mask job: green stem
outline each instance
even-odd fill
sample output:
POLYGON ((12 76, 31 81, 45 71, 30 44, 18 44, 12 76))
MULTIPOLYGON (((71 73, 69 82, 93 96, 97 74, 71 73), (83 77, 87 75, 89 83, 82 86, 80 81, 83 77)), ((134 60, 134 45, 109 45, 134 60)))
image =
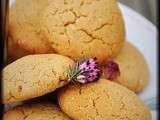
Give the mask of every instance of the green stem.
POLYGON ((71 75, 71 79, 70 77, 71 80, 78 76, 79 75, 83 73, 82 70, 78 70, 80 71, 75 72, 75 75, 74 73, 72 77, 71 75))

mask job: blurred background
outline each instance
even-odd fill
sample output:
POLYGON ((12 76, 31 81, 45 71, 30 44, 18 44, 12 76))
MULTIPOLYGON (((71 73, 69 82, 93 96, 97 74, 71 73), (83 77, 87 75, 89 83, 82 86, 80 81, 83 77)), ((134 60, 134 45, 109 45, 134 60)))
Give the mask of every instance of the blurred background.
POLYGON ((157 11, 158 7, 157 9, 158 0, 120 0, 118 1, 128 6, 136 11, 142 15, 154 24, 157 25, 157 11))

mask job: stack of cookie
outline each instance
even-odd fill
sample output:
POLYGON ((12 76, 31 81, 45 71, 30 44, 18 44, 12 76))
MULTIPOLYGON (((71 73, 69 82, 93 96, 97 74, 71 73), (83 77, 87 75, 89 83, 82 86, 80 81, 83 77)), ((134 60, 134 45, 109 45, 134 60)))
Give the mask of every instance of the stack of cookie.
POLYGON ((3 119, 6 120, 76 120, 151 120, 151 115, 149 110, 145 104, 140 99, 137 95, 137 93, 141 92, 147 85, 149 77, 149 69, 143 56, 139 51, 139 50, 126 40, 125 35, 124 21, 116 0, 15 0, 10 9, 9 16, 9 26, 7 60, 7 64, 3 71, 3 102, 6 106, 21 103, 22 105, 13 107, 9 109, 5 110, 3 119), (84 73, 85 69, 90 69, 94 74, 84 73), (81 62, 78 61, 84 58, 88 60, 81 62), (72 71, 68 71, 74 66, 72 71), (92 63, 92 67, 88 65, 92 63))

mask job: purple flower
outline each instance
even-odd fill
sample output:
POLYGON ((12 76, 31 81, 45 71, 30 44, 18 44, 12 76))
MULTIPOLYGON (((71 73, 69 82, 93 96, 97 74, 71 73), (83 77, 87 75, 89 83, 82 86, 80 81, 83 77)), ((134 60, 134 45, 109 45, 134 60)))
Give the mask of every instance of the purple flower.
POLYGON ((70 79, 81 83, 85 83, 92 82, 99 79, 99 78, 101 74, 101 70, 99 68, 98 63, 96 58, 91 58, 87 60, 86 60, 83 62, 79 64, 76 64, 79 66, 74 67, 74 69, 72 73, 74 74, 70 75, 70 79))
POLYGON ((112 80, 116 79, 120 74, 120 71, 119 66, 116 62, 109 60, 111 61, 108 61, 104 67, 104 74, 107 79, 112 80))

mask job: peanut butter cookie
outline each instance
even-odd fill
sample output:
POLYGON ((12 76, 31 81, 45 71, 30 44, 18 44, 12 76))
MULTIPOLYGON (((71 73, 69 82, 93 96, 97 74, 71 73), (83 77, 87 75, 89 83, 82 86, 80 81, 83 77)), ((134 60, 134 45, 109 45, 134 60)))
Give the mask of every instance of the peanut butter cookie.
POLYGON ((124 24, 121 13, 116 0, 51 0, 49 5, 46 8, 43 13, 43 18, 42 19, 44 27, 45 35, 49 41, 53 49, 58 53, 72 58, 76 60, 82 57, 97 57, 102 64, 105 60, 118 54, 120 50, 123 45, 125 35, 124 24))
POLYGON ((15 0, 9 10, 9 34, 15 43, 23 49, 24 49, 30 53, 48 53, 53 52, 52 48, 51 47, 47 41, 42 29, 41 22, 41 17, 43 10, 48 4, 48 0, 15 0))
POLYGON ((50 103, 40 103, 42 104, 38 103, 40 104, 25 105, 19 106, 15 108, 13 108, 13 109, 6 112, 3 117, 3 120, 72 120, 69 117, 62 112, 61 112, 59 108, 58 108, 54 105, 50 103))
POLYGON ((2 76, 3 84, 3 103, 8 103, 13 102, 26 100, 46 94, 55 90, 58 88, 63 86, 68 83, 67 79, 67 73, 68 67, 74 63, 71 59, 64 56, 59 55, 55 54, 42 54, 38 55, 30 55, 23 57, 8 65, 2 70, 2 72, 3 78, 2 76))
MULTIPOLYGON (((146 61, 144 57, 137 48, 130 43, 129 42, 125 42, 124 46, 121 51, 118 55, 118 56, 113 59, 116 64, 117 62, 117 64, 119 68, 120 75, 116 78, 113 81, 117 82, 133 91, 137 93, 137 92, 141 92, 147 85, 149 80, 149 70, 146 61)), ((106 66, 105 65, 103 69, 104 73, 104 77, 107 78, 106 66)))
POLYGON ((58 96, 61 109, 69 116, 73 119, 78 120, 151 120, 151 115, 149 110, 145 105, 138 97, 135 93, 124 87, 114 82, 105 79, 101 79, 96 82, 91 83, 83 85, 69 85, 61 89, 58 96))

